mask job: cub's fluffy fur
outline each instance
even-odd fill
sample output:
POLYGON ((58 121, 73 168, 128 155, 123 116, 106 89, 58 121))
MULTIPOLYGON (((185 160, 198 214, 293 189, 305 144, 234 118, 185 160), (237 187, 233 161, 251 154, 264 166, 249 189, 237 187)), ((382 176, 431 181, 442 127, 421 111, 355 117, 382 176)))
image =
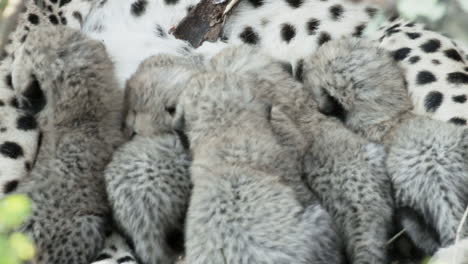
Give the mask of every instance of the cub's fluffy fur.
POLYGON ((271 128, 271 106, 260 99, 250 90, 256 85, 248 80, 227 74, 208 73, 197 75, 188 84, 189 89, 184 90, 176 112, 175 128, 184 130, 188 135, 193 156, 193 162, 191 170, 194 187, 187 217, 186 259, 189 263, 340 263, 341 257, 339 243, 333 229, 330 225, 329 217, 317 203, 310 203, 307 207, 300 204, 292 187, 282 183, 282 175, 296 173, 298 160, 292 160, 288 155, 288 151, 277 142, 271 128))
POLYGON ((466 130, 457 126, 414 115, 401 71, 386 52, 363 40, 351 39, 343 39, 325 44, 316 54, 308 59, 305 66, 305 85, 315 94, 321 111, 328 114, 338 113, 345 124, 354 132, 374 141, 385 143, 388 153, 385 163, 394 188, 394 195, 400 218, 407 232, 417 245, 423 248, 426 254, 433 254, 437 248, 451 245, 454 241, 457 227, 468 201, 468 180, 466 176, 468 171, 468 139, 466 130))
POLYGON ((191 183, 189 171, 190 160, 176 135, 172 134, 164 134, 149 137, 137 136, 123 146, 114 154, 113 159, 106 170, 105 175, 109 199, 113 212, 113 216, 117 226, 134 246, 135 253, 142 263, 174 263, 178 256, 183 255, 183 238, 185 217, 191 190, 191 183))
POLYGON ((35 103, 40 103, 40 108, 44 107, 37 117, 43 140, 39 152, 36 164, 25 182, 20 184, 17 192, 27 194, 34 203, 33 215, 20 229, 33 239, 38 250, 34 263, 64 263, 79 264, 92 262, 103 245, 110 212, 106 199, 103 176, 103 171, 117 145, 123 140, 120 133, 122 96, 113 77, 113 67, 102 44, 87 38, 77 31, 62 27, 40 27, 30 33, 24 45, 17 53, 13 71, 13 81, 18 97, 23 98, 20 105, 37 107, 35 103), (38 85, 30 86, 30 82, 37 82, 38 85), (32 86, 37 90, 30 91, 32 86))

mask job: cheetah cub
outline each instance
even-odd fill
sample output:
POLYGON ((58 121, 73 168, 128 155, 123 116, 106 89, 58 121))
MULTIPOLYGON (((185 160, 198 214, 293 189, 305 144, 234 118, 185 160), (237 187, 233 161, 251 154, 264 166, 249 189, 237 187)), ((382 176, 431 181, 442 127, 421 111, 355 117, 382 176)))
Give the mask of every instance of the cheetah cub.
POLYGON ((271 105, 262 101, 251 90, 255 83, 231 74, 221 73, 205 73, 196 76, 190 80, 177 105, 174 127, 186 132, 190 142, 193 160, 191 171, 194 186, 187 216, 186 241, 186 261, 193 264, 226 263, 341 263, 340 245, 333 229, 330 225, 330 218, 317 203, 304 207, 297 199, 293 188, 282 183, 281 176, 289 171, 289 165, 280 165, 286 163, 288 152, 276 141, 271 128, 271 105))
POLYGON ((301 178, 302 168, 302 164, 296 161, 303 158, 306 149, 305 138, 301 133, 297 126, 300 116, 306 113, 310 108, 312 100, 310 93, 305 92, 301 84, 293 79, 286 66, 282 63, 262 53, 258 47, 253 47, 249 45, 240 45, 226 48, 213 57, 207 64, 207 69, 211 71, 223 72, 241 78, 246 79, 256 84, 251 87, 252 92, 264 101, 272 104, 270 124, 276 139, 283 147, 289 151, 288 161, 285 160, 282 164, 289 164, 297 166, 294 170, 292 165, 288 174, 282 175, 283 180, 295 189, 298 198, 304 206, 316 199, 306 186, 301 178))
POLYGON ((190 159, 185 149, 176 135, 172 133, 164 134, 146 137, 137 135, 129 142, 116 151, 111 162, 105 172, 106 186, 113 214, 114 221, 119 229, 123 232, 133 246, 137 258, 143 263, 175 263, 176 258, 184 253, 183 241, 184 225, 191 189, 191 183, 189 171, 190 159))
POLYGON ((119 228, 134 246, 136 255, 142 263, 174 263, 178 256, 183 255, 184 223, 192 186, 189 172, 190 158, 187 147, 184 140, 180 140, 178 136, 172 129, 172 123, 176 102, 183 86, 191 76, 195 67, 190 60, 168 55, 158 55, 145 60, 127 84, 125 102, 126 121, 123 128, 129 134, 135 134, 134 138, 123 146, 114 154, 113 159, 107 168, 105 174, 109 199, 112 208, 114 220, 119 228))
POLYGON ((304 79, 306 87, 314 93, 318 101, 319 108, 323 113, 338 115, 352 131, 372 141, 384 143, 388 153, 385 163, 394 188, 394 195, 399 217, 407 233, 426 254, 433 254, 437 248, 453 244, 458 226, 468 202, 468 180, 466 176, 468 169, 468 135, 466 130, 454 125, 411 114, 412 105, 408 95, 402 73, 386 52, 363 40, 351 39, 341 39, 326 44, 306 61, 304 79))
POLYGON ((120 130, 123 94, 119 92, 113 73, 113 67, 102 44, 86 37, 77 31, 60 26, 54 27, 39 27, 29 35, 24 45, 17 52, 13 70, 13 84, 22 106, 38 101, 33 100, 41 97, 40 102, 45 103, 43 110, 37 114, 38 125, 43 137, 36 163, 28 178, 18 186, 17 193, 27 194, 34 203, 33 216, 19 229, 33 239, 37 248, 37 254, 33 262, 38 264, 63 263, 77 264, 90 263, 98 254, 104 243, 106 229, 109 225, 110 211, 106 199, 103 172, 114 150, 122 141, 120 130), (27 91, 30 87, 36 87, 33 98, 27 91), (39 85, 30 86, 31 81, 39 85))
POLYGON ((390 225, 393 213, 388 178, 383 170, 383 153, 380 147, 356 136, 341 124, 326 117, 317 112, 317 107, 310 92, 305 90, 301 84, 294 80, 283 64, 263 54, 256 48, 246 45, 227 48, 211 59, 208 68, 239 75, 256 83, 251 89, 257 96, 273 104, 270 123, 276 139, 289 151, 288 159, 283 163, 296 164, 298 170, 286 177, 289 185, 294 186, 300 200, 307 204, 307 192, 311 193, 308 184, 321 200, 326 209, 332 216, 343 238, 347 241, 349 254, 353 260, 367 260, 373 263, 385 262, 387 258, 385 243, 390 237, 390 225), (353 172, 360 176, 355 178, 356 185, 348 185, 339 179, 345 175, 353 176, 353 172), (367 195, 372 206, 364 207, 362 201, 356 198, 367 195), (350 226, 347 218, 359 220, 359 225, 350 226), (380 222, 383 226, 373 226, 372 221, 380 222), (371 158, 370 162, 366 162, 367 157, 376 154, 376 158, 371 158), (337 182, 327 181, 331 176, 335 177, 337 182), (297 165, 297 161, 305 158, 306 162, 297 165), (353 161, 349 165, 341 160, 353 161), (335 168, 329 164, 341 164, 335 168), (302 181, 301 173, 307 182, 302 181), (358 163, 361 168, 354 168, 358 163), (327 127, 330 131, 319 127, 327 127), (326 141, 328 145, 320 144, 326 141), (320 163, 325 160, 330 163, 320 163), (378 179, 375 183, 370 180, 378 179), (342 197, 349 197, 346 201, 342 197))
POLYGON ((202 64, 193 59, 163 54, 151 57, 142 62, 137 71, 127 82, 125 101, 126 122, 125 127, 128 134, 134 133, 145 136, 168 133, 173 132, 172 126, 172 122, 175 111, 176 104, 181 93, 186 86, 186 84, 191 77, 204 69, 202 64))
POLYGON ((322 204, 330 214, 345 244, 347 260, 351 263, 376 263, 385 264, 390 262, 390 257, 386 244, 395 232, 392 227, 394 212, 394 207, 391 195, 391 184, 385 170, 385 152, 382 145, 371 143, 365 139, 356 135, 337 120, 323 115, 317 111, 314 113, 303 116, 299 124, 303 133, 307 136, 306 142, 309 148, 304 159, 304 177, 311 189, 315 191, 322 204))

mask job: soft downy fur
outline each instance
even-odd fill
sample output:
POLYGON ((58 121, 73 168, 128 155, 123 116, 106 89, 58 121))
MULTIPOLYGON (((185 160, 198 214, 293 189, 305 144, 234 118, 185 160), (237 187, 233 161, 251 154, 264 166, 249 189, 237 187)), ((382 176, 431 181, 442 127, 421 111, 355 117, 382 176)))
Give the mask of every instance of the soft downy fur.
POLYGON ((264 101, 272 103, 271 118, 272 128, 275 138, 283 147, 289 151, 288 161, 283 162, 298 165, 294 173, 282 175, 283 181, 295 189, 298 198, 304 206, 316 199, 301 179, 302 164, 297 162, 303 158, 306 148, 305 139, 297 127, 297 123, 300 116, 309 109, 312 101, 310 94, 305 92, 301 84, 297 82, 292 78, 290 69, 287 64, 282 63, 261 52, 259 48, 246 45, 241 45, 226 48, 214 56, 207 64, 207 70, 212 71, 223 72, 233 76, 248 80, 255 84, 251 89, 253 93, 264 101))
POLYGON ((338 240, 330 223, 329 218, 316 203, 306 207, 301 205, 291 187, 281 183, 281 176, 291 170, 291 164, 286 163, 288 152, 276 141, 271 128, 271 106, 263 101, 250 90, 256 83, 225 73, 206 73, 195 76, 188 84, 189 89, 185 89, 178 105, 174 124, 175 128, 184 130, 189 138, 193 160, 191 170, 194 187, 187 217, 186 244, 186 263, 341 263, 341 254, 338 240))
POLYGON ((172 128, 172 124, 177 101, 188 80, 193 74, 198 72, 195 67, 200 65, 200 61, 162 54, 147 59, 140 65, 138 70, 127 83, 125 99, 125 117, 124 130, 128 136, 135 136, 132 140, 120 148, 115 154, 105 173, 108 194, 113 213, 114 220, 121 231, 133 245, 137 258, 143 263, 172 263, 184 253, 184 223, 192 186, 189 170, 190 160, 185 138, 178 135, 172 128))
POLYGON ((376 142, 385 143, 388 154, 385 163, 394 188, 394 195, 399 217, 406 231, 417 246, 422 247, 425 253, 431 255, 440 247, 445 247, 453 244, 458 224, 461 219, 467 203, 468 182, 466 175, 468 168, 466 160, 468 143, 467 131, 460 127, 412 114, 412 105, 409 98, 402 73, 388 53, 367 42, 354 39, 342 39, 327 44, 307 60, 305 67, 305 84, 316 96, 319 106, 319 110, 327 114, 334 113, 337 108, 345 125, 356 133, 376 142))
POLYGON ((106 170, 105 175, 108 194, 113 213, 113 218, 117 226, 131 243, 135 251, 135 255, 141 263, 174 263, 176 259, 184 253, 184 223, 192 186, 189 171, 190 157, 178 138, 174 133, 148 136, 148 137, 137 135, 129 142, 124 145, 114 154, 113 159, 106 170))
POLYGON ((173 132, 172 125, 173 115, 175 114, 177 101, 190 78, 195 74, 203 70, 203 65, 195 58, 183 58, 167 54, 161 54, 147 59, 140 65, 137 72, 127 82, 125 98, 126 126, 126 132, 130 134, 134 133, 146 136, 173 132))
POLYGON ((61 26, 39 28, 30 34, 23 47, 16 53, 13 71, 13 85, 20 100, 20 106, 29 107, 38 102, 43 109, 37 115, 38 125, 42 134, 42 144, 39 151, 37 161, 27 180, 19 185, 17 193, 23 193, 29 196, 34 204, 32 217, 19 229, 34 240, 38 252, 33 263, 88 263, 94 259, 104 244, 105 234, 110 218, 110 212, 105 193, 103 171, 110 159, 113 151, 123 141, 120 129, 122 109, 121 108, 123 95, 117 88, 117 84, 113 74, 113 67, 102 44, 84 37, 81 33, 61 26), (31 87, 31 83, 38 84, 31 87), (32 93, 30 87, 35 89, 32 93))
POLYGON ((352 259, 373 262, 380 258, 385 259, 384 243, 389 239, 389 227, 392 215, 390 192, 386 185, 386 174, 381 170, 384 166, 382 148, 376 145, 371 145, 365 140, 353 134, 337 122, 326 118, 317 112, 317 108, 310 92, 305 91, 302 85, 294 80, 288 70, 287 64, 282 63, 265 55, 257 48, 246 45, 240 46, 227 48, 211 59, 208 68, 226 72, 231 75, 237 75, 250 80, 257 84, 252 86, 252 91, 262 100, 273 103, 271 118, 271 123, 275 138, 290 152, 288 162, 293 164, 299 160, 303 160, 307 152, 304 169, 302 163, 298 166, 301 172, 305 170, 306 182, 296 173, 291 173, 286 179, 290 186, 294 186, 300 200, 307 204, 307 197, 311 196, 308 184, 321 199, 337 226, 344 226, 340 233, 346 241, 352 259), (354 181, 359 187, 352 185, 347 186, 340 181, 341 173, 352 174, 356 163, 363 167, 354 181), (326 164, 315 165, 319 161, 325 159, 334 163, 341 159, 337 157, 355 162, 348 167, 344 165, 342 169, 326 164), (354 142, 349 144, 343 143, 351 150, 342 152, 326 149, 320 142, 327 142, 332 146, 343 144, 342 140, 354 142), (368 193, 373 195, 366 195, 376 206, 369 213, 362 205, 362 201, 353 198, 362 197, 368 193), (356 230, 356 226, 345 226, 348 218, 367 221, 356 230), (371 228, 370 221, 378 220, 387 226, 371 228), (323 125, 331 127, 329 133, 314 127, 323 125), (378 258, 370 258, 362 252, 371 251, 378 258), (344 198, 335 196, 339 193, 351 202, 338 203, 344 198), (377 234, 378 238, 360 243, 358 241, 367 239, 377 234), (375 154, 376 158, 370 158, 370 163, 363 160, 375 154), (334 176, 336 182, 323 180, 334 176), (312 123, 306 119, 311 117, 315 117, 312 123), (377 179, 375 183, 371 183, 370 177, 377 179), (370 165, 374 161, 375 168, 370 165))

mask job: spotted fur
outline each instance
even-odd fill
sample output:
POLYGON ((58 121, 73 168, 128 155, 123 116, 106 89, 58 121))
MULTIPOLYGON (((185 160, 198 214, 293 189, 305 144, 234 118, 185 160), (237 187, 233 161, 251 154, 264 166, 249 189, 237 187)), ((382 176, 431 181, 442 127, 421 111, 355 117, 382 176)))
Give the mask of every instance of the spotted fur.
POLYGON ((468 63, 462 43, 458 43, 439 33, 428 30, 421 25, 402 20, 397 20, 387 24, 372 37, 378 41, 380 47, 392 52, 394 59, 404 71, 409 93, 414 106, 413 113, 463 126, 467 124, 468 112, 465 99, 468 92, 468 63))
POLYGON ((206 73, 198 76, 190 81, 188 85, 191 89, 185 89, 176 112, 175 127, 186 131, 194 158, 191 169, 194 186, 187 216, 186 259, 188 263, 221 263, 225 262, 244 263, 339 263, 341 259, 339 243, 325 211, 315 202, 303 207, 297 199, 294 190, 289 186, 281 183, 282 176, 288 173, 297 173, 298 164, 288 158, 287 151, 276 142, 269 123, 271 114, 269 105, 259 101, 251 90, 252 83, 239 77, 220 73, 206 73))
POLYGON ((110 212, 105 193, 103 171, 116 147, 122 142, 123 138, 119 130, 121 122, 121 108, 123 95, 118 89, 113 74, 113 67, 102 44, 87 38, 77 31, 60 26, 54 27, 39 27, 29 34, 28 38, 15 57, 13 72, 13 82, 16 94, 22 99, 18 102, 22 107, 35 102, 25 95, 31 83, 37 82, 46 102, 43 110, 37 114, 38 125, 43 136, 36 163, 27 179, 18 186, 16 193, 26 194, 34 203, 33 214, 19 230, 25 233, 33 239, 38 252, 33 263, 87 263, 92 261, 104 245, 105 233, 109 226, 110 212))
POLYGON ((461 127, 424 117, 414 115, 411 111, 412 105, 404 81, 404 76, 388 52, 375 46, 371 43, 354 39, 344 39, 327 44, 306 62, 305 84, 316 95, 320 110, 329 114, 333 113, 333 109, 339 108, 343 122, 353 131, 373 141, 385 144, 388 154, 385 164, 393 186, 395 200, 398 212, 398 217, 417 246, 422 247, 426 254, 431 255, 439 248, 451 245, 454 241, 457 227, 468 203, 468 182, 466 175, 468 169, 467 156, 467 131, 461 127))

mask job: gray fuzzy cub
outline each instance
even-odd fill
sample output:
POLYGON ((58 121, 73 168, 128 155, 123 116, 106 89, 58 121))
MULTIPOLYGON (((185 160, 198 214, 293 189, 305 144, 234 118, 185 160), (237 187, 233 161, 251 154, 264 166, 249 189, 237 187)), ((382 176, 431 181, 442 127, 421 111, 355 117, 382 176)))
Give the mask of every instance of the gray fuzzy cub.
POLYGON ((341 258, 338 241, 330 222, 329 217, 317 203, 312 203, 308 206, 301 205, 293 188, 282 181, 282 175, 288 172, 290 164, 283 164, 289 152, 276 141, 271 125, 271 106, 251 91, 256 83, 231 74, 219 73, 204 73, 194 77, 183 92, 178 105, 174 124, 175 128, 186 131, 190 142, 193 160, 191 171, 194 186, 187 216, 186 241, 186 263, 201 264, 237 263, 241 264, 260 263, 340 263, 341 258))
POLYGON ((385 160, 386 168, 393 184, 395 201, 399 212, 398 216, 406 231, 415 243, 424 249, 426 254, 433 254, 437 248, 452 245, 456 236, 456 231, 468 202, 468 166, 467 157, 468 139, 466 129, 412 114, 412 105, 406 89, 403 75, 388 53, 363 40, 351 39, 342 39, 327 43, 314 55, 306 61, 304 79, 306 87, 312 91, 317 99, 320 111, 327 114, 338 114, 346 126, 356 133, 370 140, 385 144, 388 155, 385 160))
POLYGON ((196 71, 194 62, 184 58, 164 54, 151 57, 145 60, 127 83, 125 101, 125 117, 124 130, 128 136, 134 135, 133 139, 120 148, 115 154, 105 173, 108 194, 113 213, 114 220, 120 230, 134 246, 137 258, 143 263, 175 263, 176 259, 184 253, 184 223, 192 186, 189 170, 190 158, 187 148, 171 127, 175 112, 176 103, 187 81, 196 71))
POLYGON ((65 27, 39 27, 29 35, 24 45, 17 52, 13 72, 13 80, 14 86, 23 106, 36 102, 43 104, 43 110, 37 114, 38 125, 43 137, 36 164, 25 182, 20 184, 17 192, 27 194, 34 201, 33 215, 20 229, 33 239, 38 253, 33 263, 56 264, 60 263, 79 264, 91 262, 100 251, 104 243, 106 229, 109 224, 110 214, 105 192, 103 172, 115 149, 122 141, 120 127, 122 120, 121 116, 122 94, 118 89, 113 74, 113 67, 104 47, 101 43, 87 38, 79 32, 65 27))

